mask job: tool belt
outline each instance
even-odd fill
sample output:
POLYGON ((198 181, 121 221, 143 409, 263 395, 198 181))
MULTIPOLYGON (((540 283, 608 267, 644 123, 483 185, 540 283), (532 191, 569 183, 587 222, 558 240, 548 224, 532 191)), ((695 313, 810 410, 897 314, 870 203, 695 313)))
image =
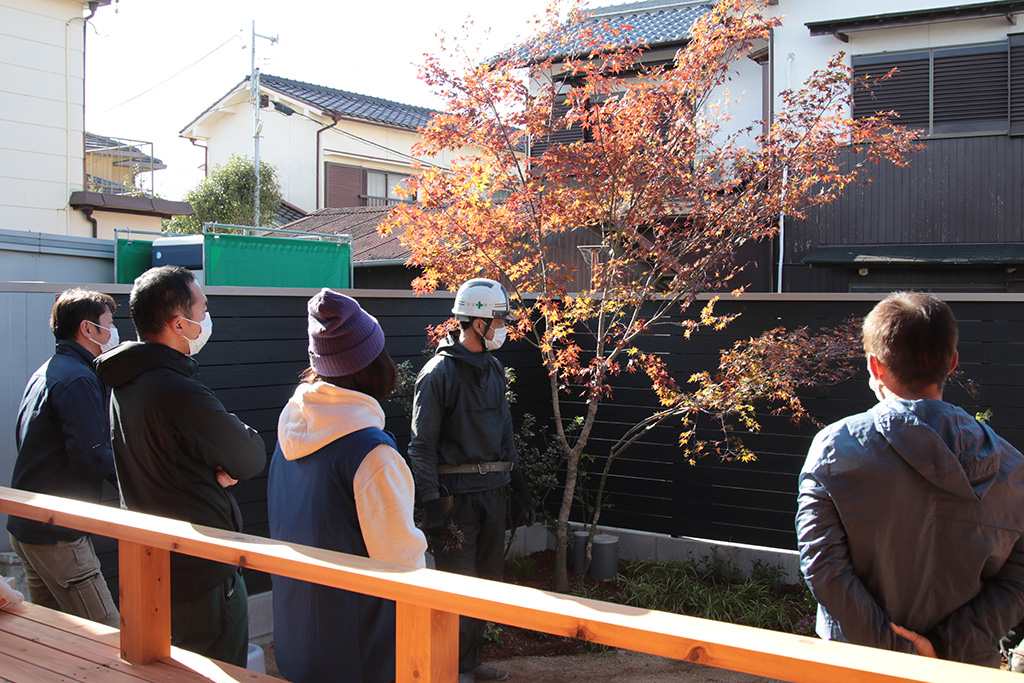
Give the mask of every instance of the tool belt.
POLYGON ((483 474, 497 472, 509 472, 512 468, 512 463, 508 462, 481 462, 479 463, 456 465, 439 465, 437 469, 439 474, 483 474))

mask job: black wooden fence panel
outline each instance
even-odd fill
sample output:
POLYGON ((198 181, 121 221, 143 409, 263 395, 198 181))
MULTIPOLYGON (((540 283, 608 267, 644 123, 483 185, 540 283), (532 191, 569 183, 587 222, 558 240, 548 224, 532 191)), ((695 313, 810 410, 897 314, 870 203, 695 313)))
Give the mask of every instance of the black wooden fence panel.
MULTIPOLYGON (((744 437, 757 456, 756 463, 726 463, 707 458, 690 467, 677 447, 678 425, 659 427, 614 464, 609 485, 611 507, 603 513, 603 524, 633 529, 784 548, 795 548, 794 523, 796 478, 816 426, 793 424, 784 418, 761 414, 762 432, 744 437)), ((275 444, 277 418, 307 363, 305 304, 308 294, 265 296, 224 295, 208 291, 215 334, 198 357, 202 380, 216 392, 227 409, 260 431, 271 454, 275 444)), ((1020 449, 1024 442, 1024 298, 1008 296, 969 300, 962 294, 950 303, 961 325, 960 355, 964 374, 982 385, 977 399, 955 384, 947 390, 947 399, 975 412, 990 407, 992 427, 1020 449)), ((868 297, 837 296, 833 299, 800 300, 794 296, 760 296, 721 300, 716 312, 743 314, 722 332, 699 331, 686 341, 678 328, 668 328, 647 340, 650 350, 663 354, 676 379, 684 381, 695 372, 715 369, 719 349, 774 327, 833 327, 849 315, 864 316, 875 303, 868 297)), ((395 362, 411 360, 417 370, 425 363, 426 326, 448 318, 451 299, 354 291, 364 308, 379 319, 395 362)), ((641 375, 622 374, 613 400, 599 408, 599 423, 586 452, 594 457, 583 493, 592 493, 608 447, 629 422, 649 413, 656 404, 641 375)), ((526 342, 510 342, 496 355, 518 375, 513 416, 518 427, 523 412, 534 413, 542 430, 551 426, 549 383, 536 352, 526 342)), ((811 413, 826 423, 871 407, 873 400, 863 370, 855 380, 805 394, 811 413)), ((266 474, 235 487, 246 523, 245 532, 267 535, 266 474)), ((395 433, 401 453, 406 451, 410 424, 398 404, 385 405, 389 429, 395 433)), ((112 542, 98 542, 107 575, 116 577, 116 555, 112 542)), ((125 297, 121 296, 117 319, 123 338, 133 338, 125 297)), ((252 593, 270 588, 268 576, 248 575, 252 593)), ((580 520, 583 509, 578 505, 574 516, 580 520)))

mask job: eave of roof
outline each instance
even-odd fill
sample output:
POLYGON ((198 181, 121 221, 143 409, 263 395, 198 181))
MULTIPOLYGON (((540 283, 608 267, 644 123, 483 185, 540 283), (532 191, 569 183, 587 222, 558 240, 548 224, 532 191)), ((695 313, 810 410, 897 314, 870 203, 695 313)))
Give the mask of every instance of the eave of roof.
POLYGON ((846 34, 850 32, 974 19, 996 16, 1005 16, 1024 11, 1024 0, 998 0, 990 2, 967 4, 921 10, 887 13, 806 23, 811 36, 834 35, 844 41, 848 39, 846 34))
POLYGON ((891 245, 843 245, 821 246, 811 250, 801 261, 813 265, 882 266, 992 266, 1024 264, 1024 243, 1004 243, 1000 244, 913 244, 891 245))
MULTIPOLYGON (((272 91, 299 102, 324 115, 372 122, 403 129, 416 130, 426 125, 438 112, 428 108, 398 102, 262 73, 260 79, 261 90, 272 91)), ((248 90, 248 75, 230 90, 181 129, 180 135, 187 137, 186 133, 209 115, 221 108, 240 90, 248 90)))
POLYGON ((69 205, 74 209, 89 209, 141 215, 158 216, 162 218, 171 218, 177 215, 194 215, 193 207, 187 202, 179 202, 155 198, 82 191, 76 191, 71 194, 69 205))

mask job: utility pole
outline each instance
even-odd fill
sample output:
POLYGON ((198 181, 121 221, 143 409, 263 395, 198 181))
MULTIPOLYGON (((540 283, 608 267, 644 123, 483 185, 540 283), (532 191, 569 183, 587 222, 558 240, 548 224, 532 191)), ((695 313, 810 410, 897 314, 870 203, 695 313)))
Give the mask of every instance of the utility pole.
POLYGON ((254 171, 255 175, 254 196, 254 227, 259 227, 260 223, 260 159, 259 152, 261 128, 261 110, 260 77, 259 71, 256 67, 256 38, 268 39, 272 45, 278 41, 278 36, 266 36, 256 33, 254 19, 252 25, 251 60, 251 74, 250 79, 251 93, 254 109, 254 171))

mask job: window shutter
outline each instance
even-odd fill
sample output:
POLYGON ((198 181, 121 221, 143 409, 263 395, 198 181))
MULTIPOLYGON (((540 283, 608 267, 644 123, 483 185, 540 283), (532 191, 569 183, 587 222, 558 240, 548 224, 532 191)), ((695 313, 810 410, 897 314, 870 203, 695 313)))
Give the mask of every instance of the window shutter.
POLYGON ((1003 132, 1007 131, 1008 111, 1008 70, 1007 47, 1003 44, 938 50, 934 51, 934 106, 933 121, 935 134, 962 132, 1003 132))
POLYGON ((551 145, 569 144, 584 139, 584 131, 578 123, 566 128, 559 123, 568 113, 571 108, 562 95, 558 95, 552 109, 553 130, 546 138, 534 140, 530 153, 531 157, 541 157, 551 145))
POLYGON ((919 51, 897 55, 881 55, 853 58, 854 77, 873 79, 884 76, 893 68, 899 69, 892 77, 876 84, 870 89, 857 85, 854 90, 853 118, 869 117, 877 112, 894 110, 901 114, 897 122, 902 126, 925 129, 929 128, 930 61, 928 52, 919 51))
POLYGON ((1014 135, 1024 135, 1024 34, 1009 35, 1009 134, 1014 135))
POLYGON ((325 208, 334 208, 362 206, 364 202, 360 195, 364 194, 363 188, 364 182, 362 169, 329 162, 325 164, 325 208))

